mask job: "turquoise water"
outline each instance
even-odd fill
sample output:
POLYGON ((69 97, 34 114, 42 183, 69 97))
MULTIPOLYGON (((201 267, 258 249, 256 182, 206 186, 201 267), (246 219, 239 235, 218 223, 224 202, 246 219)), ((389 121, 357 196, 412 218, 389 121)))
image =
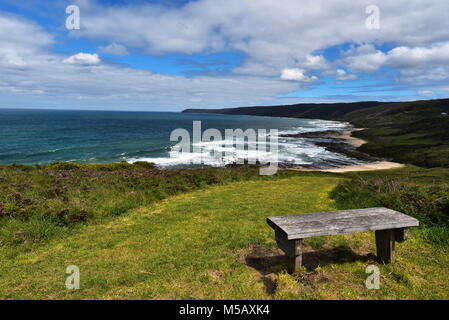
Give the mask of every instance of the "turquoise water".
MULTIPOLYGON (((171 158, 171 151, 176 142, 170 142, 170 134, 174 129, 183 128, 191 132, 193 120, 201 121, 202 129, 215 128, 224 133, 224 129, 277 129, 282 133, 292 133, 346 128, 347 124, 332 121, 246 116, 178 113, 148 112, 79 111, 25 110, 0 109, 0 164, 18 163, 23 164, 43 164, 69 161, 87 163, 102 163, 124 161, 153 161, 161 168, 189 166, 189 158, 171 158)), ((279 161, 293 164, 313 164, 336 160, 350 163, 357 162, 342 155, 333 153, 315 145, 312 140, 279 137, 280 146, 279 161)), ((220 145, 221 141, 216 141, 215 145, 220 145)))

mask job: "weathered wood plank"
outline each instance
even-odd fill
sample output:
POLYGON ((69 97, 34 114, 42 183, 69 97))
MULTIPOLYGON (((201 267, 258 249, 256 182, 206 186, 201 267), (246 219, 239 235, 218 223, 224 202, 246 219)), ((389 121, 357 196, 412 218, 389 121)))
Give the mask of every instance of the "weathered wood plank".
POLYGON ((393 263, 395 258, 395 232, 394 228, 389 230, 379 230, 375 231, 376 244, 377 252, 377 256, 381 262, 386 263, 393 263))
POLYGON ((267 223, 276 230, 278 228, 282 230, 287 236, 287 240, 301 239, 310 237, 371 231, 405 228, 419 225, 419 221, 402 213, 386 208, 369 208, 367 209, 346 210, 329 212, 319 212, 315 213, 272 217, 267 218, 267 223))

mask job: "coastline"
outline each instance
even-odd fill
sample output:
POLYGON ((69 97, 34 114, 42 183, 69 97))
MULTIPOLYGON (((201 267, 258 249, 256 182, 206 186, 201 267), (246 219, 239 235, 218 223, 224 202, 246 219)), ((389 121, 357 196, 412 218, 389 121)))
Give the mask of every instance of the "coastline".
POLYGON ((341 133, 338 137, 344 140, 349 144, 357 148, 358 148, 367 143, 365 140, 358 138, 352 136, 352 132, 361 131, 365 130, 365 128, 353 128, 355 129, 349 130, 341 131, 341 133))
POLYGON ((300 167, 296 167, 285 169, 288 170, 298 171, 313 172, 319 172, 338 173, 355 172, 368 171, 383 170, 392 169, 396 169, 405 167, 405 165, 400 163, 385 161, 377 161, 371 163, 354 165, 350 165, 337 168, 327 169, 312 169, 300 167))
POLYGON ((405 165, 401 163, 393 162, 375 158, 357 151, 358 148, 367 143, 367 141, 352 136, 352 132, 365 130, 365 128, 353 128, 349 130, 319 132, 302 134, 302 136, 326 138, 334 140, 332 143, 318 143, 321 145, 338 152, 338 151, 351 156, 363 155, 367 158, 372 160, 365 163, 355 164, 332 168, 309 168, 301 166, 286 168, 286 170, 301 171, 305 171, 309 172, 316 171, 320 172, 339 173, 369 171, 403 168, 405 165), (342 146, 336 148, 336 146, 341 144, 346 145, 346 147, 342 146))
MULTIPOLYGON (((171 169, 191 169, 199 167, 209 167, 222 166, 223 164, 216 165, 214 161, 204 162, 200 166, 192 165, 191 159, 199 156, 193 152, 191 156, 174 159, 169 151, 172 146, 159 136, 169 133, 164 126, 159 126, 160 119, 167 119, 171 122, 179 121, 181 127, 193 119, 202 120, 199 116, 180 117, 176 114, 169 114, 152 115, 144 117, 133 113, 128 118, 130 129, 136 128, 136 135, 129 134, 124 138, 118 135, 115 140, 115 148, 111 150, 105 147, 104 152, 99 152, 108 143, 113 135, 99 135, 92 145, 84 143, 89 137, 97 135, 97 125, 93 125, 96 121, 84 122, 80 136, 66 145, 52 139, 52 135, 42 127, 42 122, 34 118, 33 135, 41 137, 40 141, 51 141, 45 144, 45 149, 38 144, 29 144, 24 152, 8 153, 8 149, 12 149, 16 142, 26 138, 29 133, 21 134, 20 128, 13 126, 9 128, 14 134, 15 140, 8 141, 2 149, 2 161, 5 165, 17 163, 27 165, 61 163, 117 163, 125 160, 130 163, 142 161, 154 163, 160 170, 171 169), (151 138, 155 131, 161 134, 146 144, 142 139, 142 132, 151 138), (152 130, 141 129, 142 119, 153 125, 146 127, 152 130), (155 147, 150 145, 154 142, 155 147)), ((279 136, 289 138, 280 141, 279 169, 291 169, 326 171, 346 171, 350 168, 357 170, 370 168, 381 169, 388 167, 397 167, 397 164, 388 164, 382 159, 374 157, 368 152, 363 152, 358 148, 367 142, 351 135, 355 131, 363 130, 346 121, 330 121, 322 119, 296 119, 288 117, 282 117, 292 122, 282 120, 280 124, 284 129, 279 136), (298 130, 304 124, 306 129, 298 130), (295 120, 311 120, 303 122, 295 120)), ((268 119, 252 119, 252 115, 242 120, 246 125, 268 127, 275 125, 274 117, 260 116, 255 117, 268 119)), ((68 127, 75 127, 79 121, 80 112, 74 113, 57 113, 57 119, 63 119, 68 127)), ((107 128, 122 116, 112 113, 106 118, 112 123, 102 122, 100 127, 107 128)), ((206 117, 210 125, 220 127, 222 122, 219 114, 217 118, 206 117)), ((24 115, 20 113, 11 115, 19 120, 24 115)), ((81 119, 91 119, 92 115, 88 114, 81 119)))

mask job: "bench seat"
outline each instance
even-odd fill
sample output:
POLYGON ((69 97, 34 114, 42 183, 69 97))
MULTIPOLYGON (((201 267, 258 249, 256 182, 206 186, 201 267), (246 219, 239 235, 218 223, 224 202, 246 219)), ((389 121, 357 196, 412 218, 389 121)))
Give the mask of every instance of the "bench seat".
POLYGON ((377 254, 380 260, 386 263, 393 262, 394 258, 394 243, 405 241, 407 237, 408 228, 419 225, 419 220, 399 212, 386 208, 380 207, 372 208, 323 212, 285 216, 276 216, 267 218, 267 222, 275 231, 275 237, 279 247, 290 257, 294 259, 293 264, 293 272, 300 268, 302 261, 302 249, 303 239, 318 236, 323 236, 371 231, 375 231, 376 237, 377 254))

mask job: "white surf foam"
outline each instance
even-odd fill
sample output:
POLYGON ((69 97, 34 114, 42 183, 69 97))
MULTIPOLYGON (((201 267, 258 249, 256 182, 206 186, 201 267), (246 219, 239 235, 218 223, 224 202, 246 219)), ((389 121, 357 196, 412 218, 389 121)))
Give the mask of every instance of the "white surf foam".
POLYGON ((188 166, 192 164, 200 164, 208 166, 223 166, 227 164, 233 163, 240 159, 245 159, 258 160, 264 163, 268 163, 276 160, 280 163, 286 163, 294 165, 310 165, 317 162, 336 161, 341 161, 351 163, 357 163, 357 161, 346 156, 328 151, 323 147, 318 146, 309 140, 304 138, 285 137, 281 135, 332 130, 343 130, 350 127, 350 123, 322 120, 310 120, 304 126, 278 131, 278 147, 277 160, 274 154, 268 151, 256 151, 256 146, 245 143, 245 150, 237 149, 232 140, 223 140, 204 142, 200 142, 192 144, 193 153, 179 153, 175 146, 171 148, 166 157, 139 157, 124 159, 131 163, 139 161, 152 162, 162 168, 167 168, 177 166, 188 166))

